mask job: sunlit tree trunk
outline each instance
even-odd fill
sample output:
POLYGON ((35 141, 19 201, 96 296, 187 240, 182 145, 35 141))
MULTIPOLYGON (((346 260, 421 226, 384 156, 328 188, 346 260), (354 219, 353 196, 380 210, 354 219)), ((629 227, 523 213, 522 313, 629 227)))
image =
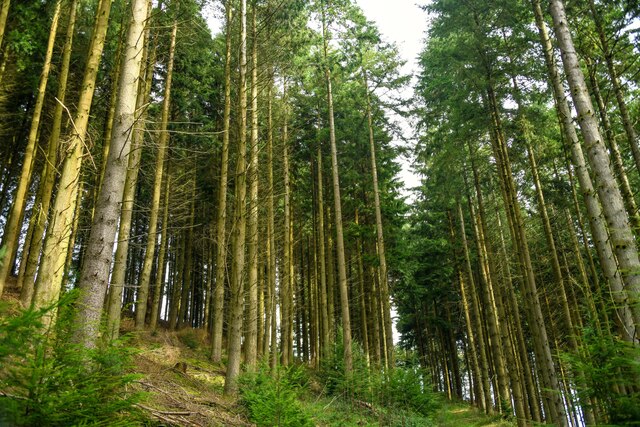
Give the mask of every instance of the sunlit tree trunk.
POLYGON ((114 122, 113 134, 110 144, 109 156, 104 171, 104 179, 98 198, 90 234, 86 249, 87 256, 83 264, 78 285, 81 290, 76 317, 78 321, 77 332, 77 340, 89 348, 95 346, 109 278, 110 269, 113 259, 113 249, 122 199, 124 190, 132 138, 134 132, 139 79, 145 40, 143 34, 148 12, 148 0, 136 0, 131 3, 131 15, 120 76, 114 122))
MULTIPOLYGON (((138 96, 136 106, 136 111, 138 115, 134 131, 121 208, 118 236, 118 240, 108 296, 107 313, 107 331, 111 339, 118 338, 122 295, 126 282, 126 271, 131 233, 131 227, 141 156, 147 110, 142 110, 150 95, 152 81, 155 64, 155 44, 150 55, 148 55, 149 46, 145 47, 144 58, 147 67, 141 77, 138 88, 138 96)), ((149 30, 147 26, 145 40, 148 41, 149 30)))
POLYGON ((591 88, 597 106, 600 119, 600 123, 603 129, 606 142, 611 154, 613 167, 625 206, 635 233, 640 232, 640 217, 638 214, 638 210, 628 178, 624 166, 621 153, 614 134, 605 103, 602 97, 596 74, 595 66, 587 60, 587 65, 591 88))
POLYGON ((3 0, 1 5, 0 8, 0 49, 2 48, 2 44, 4 36, 8 14, 10 6, 10 0, 3 0))
POLYGON ((63 107, 65 102, 67 85, 77 10, 77 0, 73 0, 69 5, 67 29, 58 79, 58 87, 56 97, 59 101, 55 107, 52 120, 52 127, 47 146, 47 152, 41 175, 38 189, 39 195, 39 202, 36 206, 30 222, 31 233, 31 239, 27 250, 26 245, 22 257, 18 282, 18 287, 21 291, 20 299, 23 306, 29 306, 32 301, 34 290, 34 282, 37 270, 47 218, 53 193, 56 174, 57 154, 62 124, 63 107))
POLYGON ((36 307, 42 307, 57 299, 61 288, 67 255, 70 245, 74 216, 77 206, 80 183, 80 173, 84 154, 86 149, 85 140, 97 74, 106 36, 111 5, 111 0, 101 0, 98 6, 93 34, 91 40, 76 113, 73 117, 73 129, 64 149, 65 154, 62 167, 56 196, 47 231, 33 302, 36 307))
MULTIPOLYGON (((41 71, 33 113, 20 175, 17 188, 14 193, 14 199, 4 228, 2 242, 0 246, 0 256, 4 256, 0 263, 0 295, 2 295, 5 283, 13 267, 15 254, 18 246, 25 206, 27 201, 27 194, 33 171, 36 154, 38 133, 42 113, 53 52, 60 14, 62 0, 56 0, 55 7, 49 33, 49 37, 43 66, 41 71)), ((4 24, 6 17, 3 7, 0 11, 0 21, 1 31, 4 31, 4 24), (4 23, 2 20, 4 14, 4 23)), ((5 5, 8 9, 8 0, 5 5)))
MULTIPOLYGON (((604 220, 603 210, 597 198, 598 194, 594 188, 586 164, 581 145, 574 127, 570 108, 566 99, 558 71, 553 56, 553 50, 544 21, 543 15, 539 0, 532 0, 536 20, 542 44, 549 77, 551 81, 556 105, 560 118, 560 125, 570 147, 572 160, 588 214, 591 232, 603 273, 611 289, 616 302, 616 309, 623 324, 623 338, 628 341, 633 341, 635 328, 633 319, 627 303, 623 294, 623 283, 613 251, 604 220)), ((597 280, 596 274, 593 280, 597 280)))

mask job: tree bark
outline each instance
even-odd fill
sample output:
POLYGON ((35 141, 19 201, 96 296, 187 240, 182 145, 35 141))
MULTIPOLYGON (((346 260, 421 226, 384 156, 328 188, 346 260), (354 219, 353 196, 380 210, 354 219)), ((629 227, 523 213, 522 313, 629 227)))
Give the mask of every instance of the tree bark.
POLYGON ((88 347, 95 347, 98 336, 100 323, 113 255, 113 250, 124 189, 131 146, 131 141, 134 131, 139 79, 145 41, 143 34, 148 12, 148 0, 136 0, 131 3, 131 16, 120 77, 114 121, 113 137, 110 142, 109 156, 104 172, 104 181, 99 194, 86 251, 88 255, 85 259, 78 284, 81 291, 76 317, 78 324, 76 332, 78 341, 88 347))
POLYGON ((249 199, 248 238, 248 316, 247 334, 245 341, 246 356, 245 363, 248 370, 254 370, 257 361, 258 315, 258 189, 258 84, 257 27, 256 8, 254 4, 252 14, 252 42, 251 105, 251 127, 249 173, 250 191, 249 199))
POLYGON ((69 249, 80 184, 80 174, 85 148, 85 139, 98 69, 102 54, 111 7, 111 0, 101 0, 98 6, 95 24, 82 83, 80 98, 77 105, 77 109, 72 121, 74 126, 69 139, 65 148, 65 154, 57 192, 47 231, 34 297, 34 304, 36 308, 46 306, 57 299, 61 289, 68 249, 69 249))
MULTIPOLYGON (((131 233, 131 226, 141 155, 147 111, 144 105, 149 98, 155 64, 155 44, 149 59, 147 62, 148 50, 147 42, 149 35, 148 26, 145 33, 145 51, 143 55, 146 64, 145 71, 141 74, 136 105, 136 113, 139 114, 134 132, 126 177, 121 209, 118 236, 119 241, 116 250, 108 297, 107 312, 107 332, 112 340, 118 337, 120 323, 122 295, 126 282, 126 275, 127 259, 131 233)), ((150 10, 146 14, 150 16, 150 10)))
MULTIPOLYGON (((327 63, 325 63, 325 78, 327 89, 327 99, 332 167, 332 175, 334 199, 334 217, 336 233, 336 251, 338 267, 338 281, 340 296, 343 334, 345 371, 348 377, 351 375, 353 365, 352 354, 351 324, 350 319, 345 257, 342 218, 342 207, 340 191, 339 175, 335 131, 333 100, 331 72, 327 63)), ((322 26, 324 50, 324 60, 328 62, 328 37, 326 27, 326 21, 323 8, 323 21, 322 26)), ((387 343, 391 339, 392 343, 392 338, 386 337, 387 343)), ((387 346, 387 355, 391 351, 387 346)), ((391 361, 387 360, 389 367, 391 361)))
MULTIPOLYGON (((36 153, 36 146, 41 116, 43 108, 49 74, 51 67, 51 63, 60 14, 62 0, 56 0, 54 12, 52 19, 44 62, 40 76, 34 108, 28 138, 17 188, 15 192, 13 202, 4 229, 2 241, 0 248, 0 255, 4 250, 4 259, 0 260, 0 295, 2 295, 6 280, 12 272, 13 264, 13 255, 16 251, 18 246, 25 206, 27 201, 27 194, 32 175, 36 153)), ((4 32, 4 26, 2 21, 5 5, 8 9, 7 1, 0 10, 0 29, 4 32)), ((6 14, 3 19, 6 23, 6 14)))
POLYGON ((246 83, 247 61, 247 49, 246 0, 240 0, 240 15, 241 23, 240 27, 239 102, 238 108, 239 116, 238 139, 235 186, 235 198, 234 227, 232 243, 232 265, 230 281, 230 315, 228 353, 228 359, 224 390, 225 395, 237 393, 237 378, 240 372, 241 344, 243 328, 245 255, 246 235, 246 181, 247 177, 246 162, 246 146, 247 102, 246 83))
POLYGON ((173 20, 169 49, 169 56, 167 67, 159 133, 158 149, 156 157, 154 181, 148 228, 145 254, 136 302, 135 328, 140 331, 144 328, 147 309, 147 302, 149 291, 151 272, 153 264, 157 239, 157 227, 159 212, 164 166, 169 140, 168 127, 171 99, 171 94, 178 23, 177 16, 173 20))
POLYGON ((224 301, 226 258, 227 254, 226 233, 227 187, 228 172, 230 117, 231 105, 231 32, 232 4, 231 0, 227 0, 225 4, 226 10, 226 33, 224 79, 223 137, 221 151, 220 176, 216 225, 216 274, 213 307, 213 321, 211 359, 214 363, 220 363, 222 354, 222 341, 224 317, 224 301))
POLYGON ((21 291, 20 299, 23 306, 29 306, 32 302, 34 290, 34 282, 43 241, 43 236, 54 190, 54 184, 56 175, 57 155, 62 124, 63 106, 65 102, 71 55, 77 10, 77 0, 73 0, 69 5, 67 29, 58 79, 57 99, 52 120, 52 127, 48 142, 45 163, 42 170, 38 190, 40 195, 37 199, 41 202, 36 206, 29 226, 33 228, 28 250, 24 250, 21 262, 21 269, 18 281, 18 287, 21 291))
POLYGON ((563 4, 560 0, 550 0, 551 10, 556 36, 562 55, 562 60, 574 103, 578 114, 578 121, 587 151, 588 156, 610 236, 611 242, 619 264, 624 286, 621 292, 613 288, 614 297, 627 303, 631 311, 634 327, 629 333, 636 341, 638 336, 636 330, 640 324, 640 306, 637 299, 640 294, 640 261, 635 241, 621 195, 610 166, 610 161, 602 140, 582 71, 580 67, 568 26, 563 4))

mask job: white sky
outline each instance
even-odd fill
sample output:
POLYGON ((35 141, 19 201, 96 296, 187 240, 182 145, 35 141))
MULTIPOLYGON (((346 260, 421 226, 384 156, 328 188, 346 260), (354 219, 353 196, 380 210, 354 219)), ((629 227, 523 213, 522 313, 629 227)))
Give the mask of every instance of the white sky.
MULTIPOLYGON (((385 40, 393 42, 398 46, 401 57, 407 62, 402 71, 407 74, 416 75, 418 70, 417 57, 422 48, 427 24, 426 13, 422 11, 418 5, 426 4, 429 0, 354 0, 360 7, 368 19, 376 23, 385 40)), ((403 171, 399 174, 405 188, 404 195, 410 196, 408 189, 419 185, 419 179, 411 170, 412 159, 404 158, 400 160, 403 171)), ((209 3, 203 10, 203 14, 207 20, 209 26, 214 33, 220 31, 223 16, 221 11, 209 3)), ((401 124, 404 136, 408 141, 413 138, 413 126, 405 120, 399 117, 391 117, 401 124)), ((414 80, 402 95, 406 98, 411 98, 414 80)))
MULTIPOLYGON (((363 11, 366 17, 376 23, 385 40, 393 42, 398 46, 401 57, 407 62, 402 71, 407 74, 416 75, 418 71, 417 58, 422 48, 427 26, 426 13, 422 11, 418 5, 427 3, 427 0, 354 0, 363 11)), ((414 174, 411 169, 412 159, 401 158, 402 171, 400 177, 404 184, 405 190, 404 194, 410 196, 408 190, 419 185, 419 177, 414 174)), ((394 117, 401 125, 405 139, 413 139, 413 126, 405 120, 399 117, 394 117)), ((407 98, 412 98, 412 85, 416 81, 412 78, 412 83, 402 95, 407 98)))

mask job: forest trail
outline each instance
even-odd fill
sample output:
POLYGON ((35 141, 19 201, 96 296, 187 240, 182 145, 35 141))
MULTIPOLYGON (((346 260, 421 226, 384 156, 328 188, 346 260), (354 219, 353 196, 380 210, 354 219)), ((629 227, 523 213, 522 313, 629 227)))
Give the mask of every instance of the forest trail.
POLYGON ((441 409, 437 411, 434 420, 436 426, 441 427, 506 427, 516 425, 512 423, 501 419, 495 416, 491 417, 480 412, 475 408, 464 402, 451 402, 445 400, 441 409))

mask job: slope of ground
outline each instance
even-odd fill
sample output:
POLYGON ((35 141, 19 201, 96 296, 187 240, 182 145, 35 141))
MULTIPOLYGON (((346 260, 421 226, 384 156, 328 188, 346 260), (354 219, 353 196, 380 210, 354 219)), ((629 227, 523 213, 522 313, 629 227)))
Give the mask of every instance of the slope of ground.
POLYGON ((434 417, 434 424, 439 427, 508 427, 516 425, 502 419, 498 416, 490 417, 479 411, 475 408, 464 402, 459 402, 443 401, 442 407, 434 417))

